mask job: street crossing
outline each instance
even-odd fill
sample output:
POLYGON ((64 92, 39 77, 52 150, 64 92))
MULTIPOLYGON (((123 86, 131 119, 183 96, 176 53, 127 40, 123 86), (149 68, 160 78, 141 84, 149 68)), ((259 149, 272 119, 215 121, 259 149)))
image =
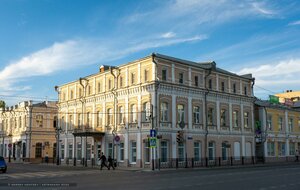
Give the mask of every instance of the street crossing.
POLYGON ((33 178, 42 178, 57 177, 70 176, 74 176, 90 174, 99 174, 100 172, 104 173, 108 173, 97 170, 73 170, 71 171, 47 171, 31 172, 19 173, 5 174, 1 174, 0 178, 1 177, 3 179, 8 179, 6 178, 14 179, 33 178))

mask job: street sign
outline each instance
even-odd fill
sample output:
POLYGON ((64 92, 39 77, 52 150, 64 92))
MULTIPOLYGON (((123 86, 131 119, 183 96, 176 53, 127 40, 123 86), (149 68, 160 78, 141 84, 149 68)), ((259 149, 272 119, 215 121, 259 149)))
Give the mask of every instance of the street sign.
POLYGON ((150 131, 150 137, 156 137, 156 130, 152 129, 150 131))
POLYGON ((118 142, 120 141, 120 136, 116 135, 114 139, 117 143, 118 142))
POLYGON ((8 144, 9 151, 10 149, 11 151, 12 145, 13 144, 8 144))
POLYGON ((149 139, 149 143, 151 148, 155 148, 156 147, 156 143, 157 139, 156 137, 152 137, 150 138, 149 139))

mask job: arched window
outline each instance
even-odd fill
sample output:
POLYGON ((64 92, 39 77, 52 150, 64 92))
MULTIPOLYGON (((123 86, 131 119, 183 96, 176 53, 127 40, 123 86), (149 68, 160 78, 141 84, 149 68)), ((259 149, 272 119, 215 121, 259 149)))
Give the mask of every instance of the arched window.
POLYGON ((123 120, 124 116, 124 108, 125 107, 121 106, 119 108, 119 124, 123 124, 124 122, 124 118, 123 120))
POLYGON ((150 102, 147 102, 143 104, 142 121, 144 122, 148 122, 150 121, 151 109, 150 102))
POLYGON ((177 122, 180 123, 182 121, 184 121, 184 113, 185 115, 184 106, 185 105, 179 104, 177 106, 177 122))
POLYGON ((222 142, 222 148, 221 146, 222 150, 222 160, 227 160, 228 158, 228 150, 227 145, 228 147, 227 143, 228 144, 227 142, 222 142))
POLYGON ((199 124, 200 122, 200 107, 198 106, 194 106, 193 111, 193 115, 194 117, 193 118, 194 124, 199 124))
POLYGON ((131 122, 134 123, 138 122, 137 121, 136 112, 136 105, 134 104, 133 103, 130 107, 131 122))
POLYGON ((113 123, 113 115, 112 110, 110 107, 107 112, 108 112, 107 119, 107 123, 110 125, 114 124, 113 123))
POLYGON ((168 103, 166 102, 162 102, 160 106, 160 120, 163 122, 167 122, 168 120, 168 113, 169 115, 168 110, 168 103))
POLYGON ((208 144, 208 152, 209 160, 214 160, 215 156, 215 142, 214 141, 210 141, 208 144))

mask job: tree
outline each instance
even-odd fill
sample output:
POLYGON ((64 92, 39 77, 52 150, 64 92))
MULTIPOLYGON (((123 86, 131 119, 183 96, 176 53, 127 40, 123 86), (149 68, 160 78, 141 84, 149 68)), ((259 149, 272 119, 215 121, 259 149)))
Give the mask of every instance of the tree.
POLYGON ((0 101, 0 108, 5 108, 5 101, 1 100, 0 101))

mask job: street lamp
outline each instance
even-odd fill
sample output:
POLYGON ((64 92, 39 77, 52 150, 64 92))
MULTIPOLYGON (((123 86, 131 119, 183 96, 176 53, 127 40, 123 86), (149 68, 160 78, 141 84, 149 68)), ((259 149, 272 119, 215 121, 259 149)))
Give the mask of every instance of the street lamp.
MULTIPOLYGON (((11 151, 12 145, 10 142, 8 146, 9 148, 9 158, 8 162, 11 162, 11 151)), ((11 133, 8 135, 9 139, 13 138, 12 137, 12 134, 11 133)))
POLYGON ((57 158, 56 162, 58 162, 55 164, 59 165, 60 164, 59 157, 59 139, 61 128, 62 127, 58 126, 58 121, 57 116, 54 117, 53 126, 54 127, 56 134, 56 142, 57 140, 56 145, 56 160, 57 158))

